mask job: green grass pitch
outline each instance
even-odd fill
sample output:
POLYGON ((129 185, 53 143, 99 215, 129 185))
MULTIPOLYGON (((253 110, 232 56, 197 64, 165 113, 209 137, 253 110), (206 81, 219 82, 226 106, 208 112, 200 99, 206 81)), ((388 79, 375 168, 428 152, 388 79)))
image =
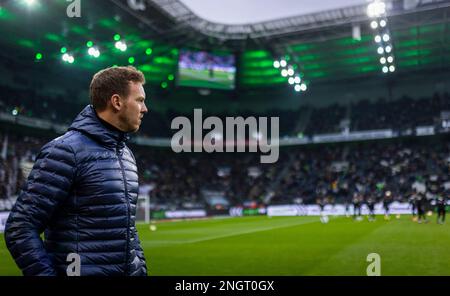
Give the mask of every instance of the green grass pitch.
MULTIPOLYGON (((270 217, 263 216, 174 222, 156 222, 157 231, 150 231, 149 225, 139 224, 138 230, 147 260, 150 275, 366 275, 366 269, 369 264, 366 260, 368 253, 378 253, 381 258, 381 275, 450 275, 450 224, 438 225, 433 215, 428 224, 419 224, 411 221, 411 216, 402 216, 399 220, 392 216, 390 221, 386 221, 379 215, 374 223, 366 220, 357 222, 345 217, 331 218, 329 224, 321 224, 318 217, 270 217)), ((20 273, 8 253, 2 236, 0 240, 0 275, 16 275, 20 273)))

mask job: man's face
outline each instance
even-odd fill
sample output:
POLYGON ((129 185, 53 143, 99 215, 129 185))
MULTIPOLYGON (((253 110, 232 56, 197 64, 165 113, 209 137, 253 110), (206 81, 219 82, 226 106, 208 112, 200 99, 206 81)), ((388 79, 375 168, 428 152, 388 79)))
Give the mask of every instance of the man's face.
POLYGON ((142 83, 129 82, 129 93, 128 97, 123 100, 124 104, 124 108, 120 111, 119 116, 119 120, 120 120, 125 132, 134 132, 138 131, 142 121, 144 114, 148 112, 148 110, 145 104, 145 99, 146 95, 142 83))

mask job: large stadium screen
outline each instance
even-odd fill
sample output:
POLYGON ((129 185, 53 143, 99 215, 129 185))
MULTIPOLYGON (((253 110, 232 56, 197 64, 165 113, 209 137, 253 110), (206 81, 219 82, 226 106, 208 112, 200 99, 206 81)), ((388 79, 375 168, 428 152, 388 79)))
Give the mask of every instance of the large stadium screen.
POLYGON ((179 68, 178 85, 183 86, 205 88, 231 90, 235 88, 235 74, 236 72, 235 59, 234 55, 228 54, 219 54, 202 51, 181 50, 179 60, 179 68))

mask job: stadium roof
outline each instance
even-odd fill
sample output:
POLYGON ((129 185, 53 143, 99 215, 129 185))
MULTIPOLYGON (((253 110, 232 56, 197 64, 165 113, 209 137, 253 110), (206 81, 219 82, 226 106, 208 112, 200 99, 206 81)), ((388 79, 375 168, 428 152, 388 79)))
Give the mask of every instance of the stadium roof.
MULTIPOLYGON (((246 88, 287 85, 287 78, 280 75, 280 70, 274 68, 274 60, 288 54, 294 66, 299 68, 306 81, 314 82, 377 75, 382 76, 378 46, 374 40, 375 32, 370 26, 371 19, 367 15, 367 4, 352 6, 248 25, 221 25, 202 20, 178 0, 110 0, 82 1, 82 18, 69 19, 66 14, 67 2, 63 0, 35 1, 41 5, 26 8, 23 1, 6 1, 0 9, 0 58, 19 59, 23 62, 35 61, 39 64, 54 63, 63 64, 61 51, 64 47, 75 56, 75 64, 61 66, 65 68, 73 67, 93 72, 106 66, 132 64, 144 72, 149 83, 169 87, 174 84, 177 68, 178 50, 187 47, 231 52, 238 54, 238 86, 246 88), (100 49, 101 55, 96 60, 88 55, 86 46, 89 40, 100 49), (116 33, 129 45, 125 53, 113 46, 116 33), (351 28, 356 25, 360 30, 360 38, 353 38, 351 28), (42 54, 37 61, 38 53, 42 54)), ((421 2, 416 6, 405 9, 403 0, 388 1, 389 6, 386 15, 395 57, 396 74, 450 67, 450 33, 449 29, 450 1, 429 0, 421 2)))
POLYGON ((365 4, 368 0, 275 0, 267 0, 263 2, 260 0, 229 0, 225 1, 221 0, 179 0, 184 4, 195 14, 200 17, 211 22, 232 25, 247 24, 251 24, 278 19, 303 15, 357 5, 365 4))

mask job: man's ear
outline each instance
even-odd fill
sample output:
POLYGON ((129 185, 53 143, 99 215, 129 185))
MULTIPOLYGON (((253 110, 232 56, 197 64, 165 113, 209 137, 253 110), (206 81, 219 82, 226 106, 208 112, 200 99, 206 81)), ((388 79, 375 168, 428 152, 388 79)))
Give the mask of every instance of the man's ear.
POLYGON ((111 98, 110 100, 112 107, 114 111, 120 111, 122 107, 123 104, 121 99, 119 95, 118 94, 114 94, 111 98))

